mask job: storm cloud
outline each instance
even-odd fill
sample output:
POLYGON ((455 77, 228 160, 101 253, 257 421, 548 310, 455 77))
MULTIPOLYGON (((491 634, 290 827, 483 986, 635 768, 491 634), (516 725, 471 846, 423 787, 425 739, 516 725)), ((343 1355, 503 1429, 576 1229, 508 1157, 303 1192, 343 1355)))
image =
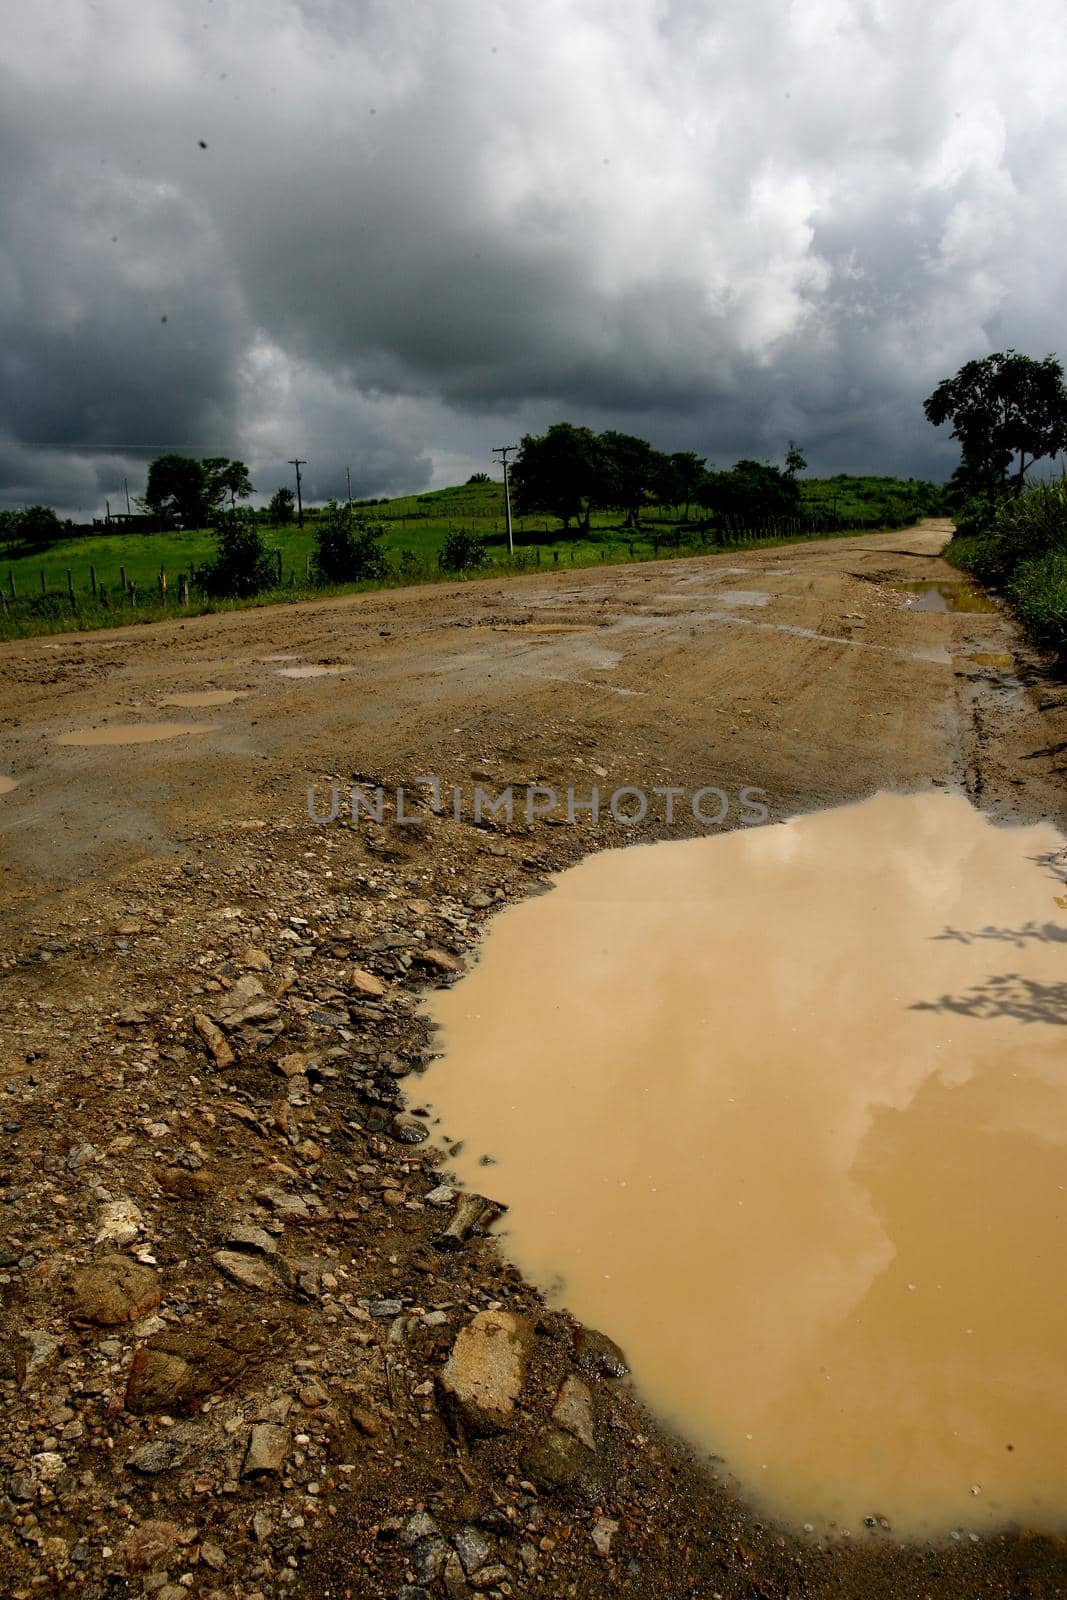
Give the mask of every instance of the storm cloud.
POLYGON ((966 358, 1011 345, 1040 357, 1060 344, 1065 265, 1052 234, 1064 196, 1064 42, 1054 0, 1023 0, 1009 10, 988 0, 753 0, 743 8, 711 0, 542 0, 535 8, 488 0, 264 0, 57 0, 22 12, 0 68, 0 216, 0 500, 96 512, 163 447, 244 457, 265 494, 288 479, 287 457, 304 456, 311 497, 340 492, 348 464, 359 494, 403 492, 488 469, 490 448, 560 418, 643 433, 661 448, 695 449, 719 466, 742 454, 776 458, 794 436, 817 471, 863 470, 946 477, 957 454, 922 418, 921 399, 966 358))

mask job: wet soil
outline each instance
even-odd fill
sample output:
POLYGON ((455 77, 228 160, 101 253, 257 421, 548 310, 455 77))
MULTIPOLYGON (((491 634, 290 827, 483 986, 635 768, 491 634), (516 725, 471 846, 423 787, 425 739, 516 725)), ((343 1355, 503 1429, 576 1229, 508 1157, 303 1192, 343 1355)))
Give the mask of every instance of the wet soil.
POLYGON ((998 615, 914 613, 894 583, 952 577, 937 556, 945 525, 745 555, 745 575, 770 598, 753 616, 722 604, 729 558, 715 557, 394 592, 0 647, 0 761, 18 787, 0 798, 4 867, 0 915, 6 1028, 0 1046, 0 1266, 6 1429, 0 1448, 0 1593, 384 1596, 460 1593, 686 1597, 1054 1595, 1067 1589, 1060 1532, 1038 1518, 997 1533, 898 1545, 881 1525, 813 1545, 749 1506, 727 1478, 646 1411, 603 1347, 520 1278, 485 1231, 494 1208, 467 1210, 422 1133, 419 1073, 432 1049, 417 1004, 428 986, 452 984, 495 909, 543 890, 546 875, 606 846, 703 832, 681 808, 670 823, 656 805, 636 827, 606 815, 473 818, 473 786, 605 787, 762 788, 775 821, 888 789, 958 788, 997 819, 1066 824, 1067 690, 998 615), (447 1400, 441 1376, 462 1328, 497 1304, 520 1319, 524 1372, 513 1414, 485 1434, 447 1400), (69 748, 59 736, 115 723, 148 724, 162 698, 212 689, 247 695, 213 713, 210 733, 133 745, 69 748), (402 826, 389 803, 380 822, 312 824, 306 795, 356 780, 419 793, 425 775, 441 778, 441 806, 402 826), (961 659, 971 645, 1014 658, 1010 678, 961 659), (277 658, 352 671, 296 680, 276 676, 277 658))

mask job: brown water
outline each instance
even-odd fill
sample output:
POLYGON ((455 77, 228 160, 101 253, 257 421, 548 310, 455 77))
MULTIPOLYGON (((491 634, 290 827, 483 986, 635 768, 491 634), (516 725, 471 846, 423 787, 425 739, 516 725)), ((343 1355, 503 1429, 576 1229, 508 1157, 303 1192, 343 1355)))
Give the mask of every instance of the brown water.
POLYGON ((1005 1522, 1067 1526, 1067 920, 1065 840, 1052 827, 994 828, 959 795, 877 796, 871 801, 770 827, 598 854, 557 878, 553 891, 500 913, 469 976, 431 999, 445 1053, 422 1081, 444 1137, 466 1141, 453 1165, 466 1184, 508 1204, 505 1247, 521 1268, 575 1315, 621 1341, 646 1400, 705 1450, 717 1454, 749 1495, 799 1526, 856 1530, 871 1516, 908 1535, 1005 1522))
POLYGON ((340 674, 352 671, 353 667, 345 665, 310 664, 289 667, 275 668, 276 674, 285 678, 298 679, 307 679, 340 674))
POLYGON ((958 612, 993 612, 997 610, 996 602, 980 590, 963 581, 917 580, 895 584, 893 587, 909 596, 909 609, 917 611, 958 612))
POLYGON ((176 693, 160 701, 162 707, 200 708, 230 704, 247 696, 248 691, 205 690, 176 693))
POLYGON ((193 723, 164 722, 158 723, 118 724, 91 729, 77 730, 58 736, 57 743, 68 746, 112 746, 160 741, 200 733, 216 731, 218 725, 213 723, 193 723))
POLYGON ((0 795, 9 793, 17 787, 18 781, 6 775, 0 774, 0 795))

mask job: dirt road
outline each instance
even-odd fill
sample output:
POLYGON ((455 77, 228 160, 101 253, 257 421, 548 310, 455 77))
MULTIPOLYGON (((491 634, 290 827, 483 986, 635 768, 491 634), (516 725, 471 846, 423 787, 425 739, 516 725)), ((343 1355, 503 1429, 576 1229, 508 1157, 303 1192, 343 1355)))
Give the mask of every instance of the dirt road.
POLYGON ((592 848, 698 830, 689 797, 715 787, 738 822, 742 789, 759 789, 773 819, 892 788, 958 785, 998 817, 1067 823, 1067 690, 1022 644, 1000 611, 929 612, 895 585, 958 578, 938 557, 950 527, 934 522, 902 532, 712 557, 415 589, 0 646, 0 805, 4 1008, 0 1276, 8 1364, 0 1370, 10 1425, 0 1450, 0 1593, 56 1592, 189 1594, 518 1595, 1055 1594, 1067 1588, 1058 1541, 1031 1534, 912 1550, 879 1530, 818 1549, 754 1520, 726 1483, 704 1472, 645 1415, 600 1348, 521 1283, 443 1184, 437 1156, 418 1150, 417 1073, 429 1047, 415 999, 427 982, 451 982, 491 911, 592 848), (441 1376, 462 1327, 499 1307, 517 1318, 518 1399, 505 1423, 489 1425, 441 1376), (323 806, 355 778, 415 797, 436 776, 441 806, 402 826, 389 799, 380 820, 320 827, 307 818, 308 785, 323 806), (566 810, 596 785, 606 799, 624 786, 649 798, 642 823, 566 810), (553 1411, 568 1380, 593 1420, 594 1448, 553 1411), (473 817, 474 789, 496 796, 510 785, 517 796, 514 820, 473 817), (554 813, 524 819, 528 785, 560 797, 554 813), (661 790, 681 790, 671 823, 661 790))

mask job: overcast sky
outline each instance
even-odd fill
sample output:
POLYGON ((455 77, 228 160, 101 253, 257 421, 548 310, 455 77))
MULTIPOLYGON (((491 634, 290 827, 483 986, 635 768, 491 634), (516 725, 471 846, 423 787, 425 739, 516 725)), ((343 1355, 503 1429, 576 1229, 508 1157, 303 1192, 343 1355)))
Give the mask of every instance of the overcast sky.
POLYGON ((800 440, 814 472, 877 471, 944 478, 958 454, 922 417, 922 398, 966 359, 999 348, 1064 355, 1067 50, 1059 0, 571 0, 44 0, 20 8, 0 63, 0 500, 89 512, 143 489, 145 462, 162 448, 243 457, 265 493, 292 479, 285 458, 302 455, 309 498, 343 492, 346 463, 361 496, 439 486, 491 467, 490 449, 560 419, 640 433, 663 449, 695 449, 719 467, 742 455, 780 460, 788 438, 800 440))

